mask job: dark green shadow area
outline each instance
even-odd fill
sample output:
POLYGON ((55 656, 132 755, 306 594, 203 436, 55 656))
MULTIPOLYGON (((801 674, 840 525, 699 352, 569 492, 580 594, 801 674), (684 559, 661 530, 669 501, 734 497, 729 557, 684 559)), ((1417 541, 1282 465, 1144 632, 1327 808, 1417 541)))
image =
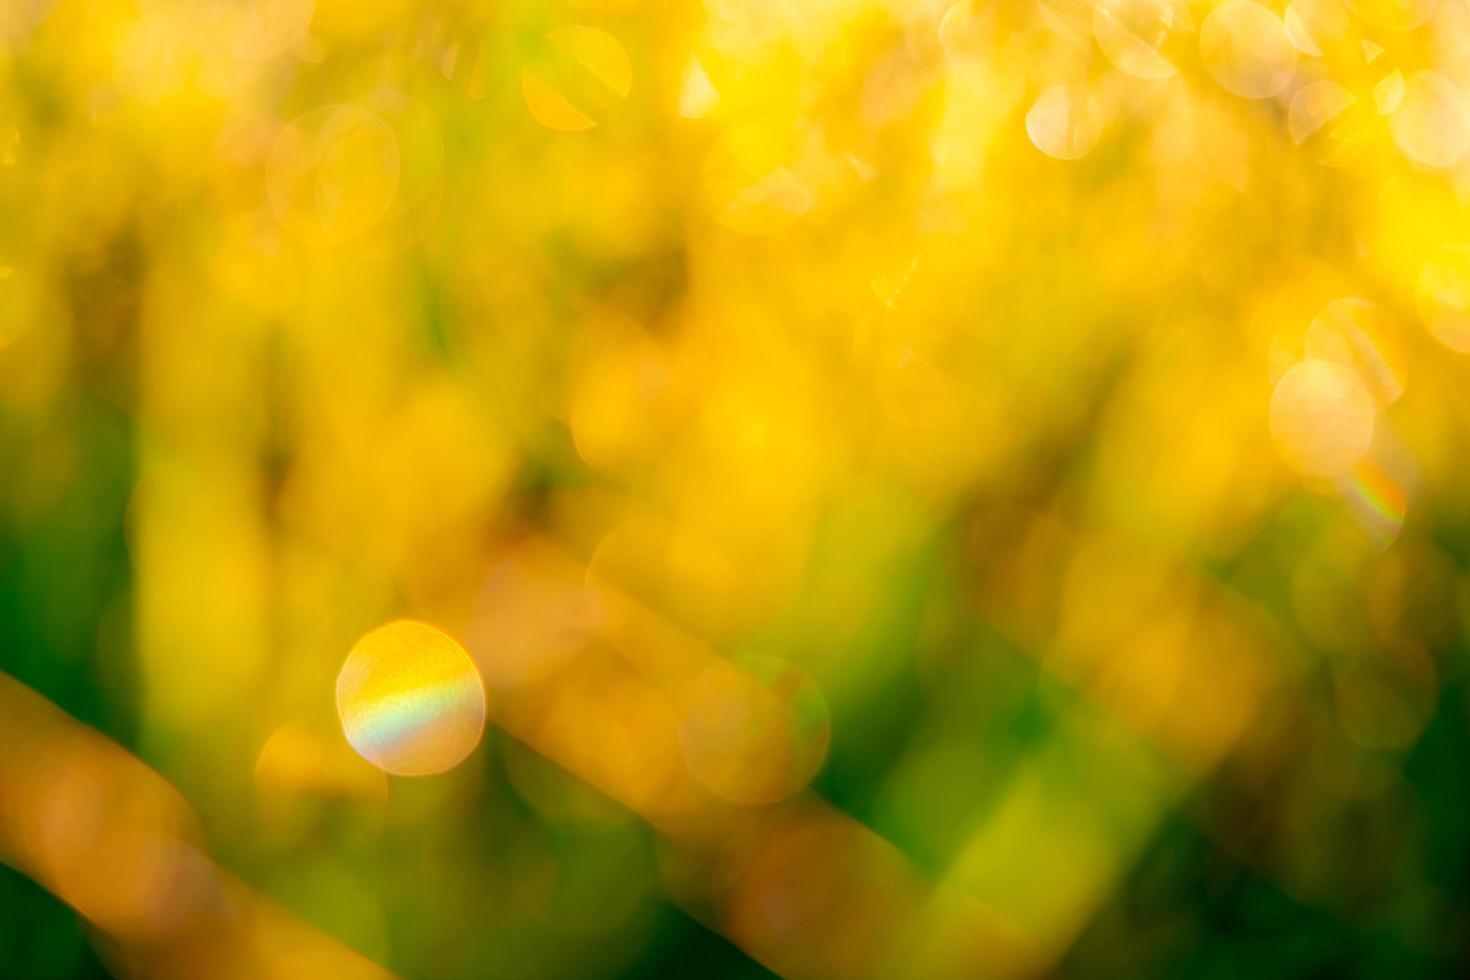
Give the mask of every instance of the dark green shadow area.
POLYGON ((0 865, 0 930, 0 978, 7 980, 81 980, 111 976, 93 951, 83 931, 82 922, 75 912, 60 902, 35 883, 7 866, 0 865))

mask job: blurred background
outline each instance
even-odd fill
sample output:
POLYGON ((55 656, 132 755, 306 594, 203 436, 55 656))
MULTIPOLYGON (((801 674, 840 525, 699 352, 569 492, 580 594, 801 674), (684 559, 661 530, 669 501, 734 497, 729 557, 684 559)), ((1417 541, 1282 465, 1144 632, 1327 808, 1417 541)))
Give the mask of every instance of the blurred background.
POLYGON ((1428 977, 1470 973, 1470 572, 1470 3, 1460 0, 1045 0, 0 0, 0 976, 565 978, 1428 977), (435 681, 402 665, 434 656, 435 681))

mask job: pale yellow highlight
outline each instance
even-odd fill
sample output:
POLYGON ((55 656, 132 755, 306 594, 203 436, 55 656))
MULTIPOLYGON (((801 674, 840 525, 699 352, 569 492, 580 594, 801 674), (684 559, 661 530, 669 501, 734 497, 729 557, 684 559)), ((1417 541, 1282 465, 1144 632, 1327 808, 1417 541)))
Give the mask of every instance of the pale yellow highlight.
POLYGON ((1170 0, 1099 0, 1094 9, 1093 24, 1094 34, 1105 55, 1124 73, 1140 78, 1157 80, 1171 77, 1177 70, 1161 49, 1176 23, 1175 10, 1170 0))
POLYGON ((1201 26, 1199 40, 1202 60, 1213 78, 1229 92, 1247 98, 1268 98, 1282 91, 1295 73, 1297 54, 1282 22, 1271 10, 1251 0, 1232 0, 1211 12, 1201 26))
POLYGON ((1371 445, 1374 429, 1374 405, 1368 392, 1353 371, 1336 363, 1317 359, 1308 359, 1289 370, 1280 380, 1271 399, 1269 420, 1272 437, 1284 461, 1296 471, 1308 477, 1329 477, 1341 475, 1361 460, 1371 445))

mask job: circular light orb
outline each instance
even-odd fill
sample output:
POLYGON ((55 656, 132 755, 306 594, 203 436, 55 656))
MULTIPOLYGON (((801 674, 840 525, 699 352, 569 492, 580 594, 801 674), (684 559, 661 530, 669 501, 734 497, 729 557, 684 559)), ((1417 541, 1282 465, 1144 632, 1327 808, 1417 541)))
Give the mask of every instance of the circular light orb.
POLYGON ((1375 750, 1400 750, 1408 748, 1417 740, 1432 717, 1440 689, 1438 671, 1432 658, 1421 647, 1400 641, 1374 653, 1353 656, 1334 670, 1334 705, 1339 723, 1349 738, 1362 747, 1375 750))
POLYGON ((1362 34, 1353 17, 1343 5, 1342 0, 1292 0, 1283 11, 1283 25, 1293 45, 1300 53, 1321 59, 1328 50, 1348 43, 1348 39, 1362 34))
POLYGON ((1283 23, 1288 37, 1293 45, 1298 51, 1311 57, 1323 57, 1323 52, 1313 35, 1310 22, 1297 3, 1288 5, 1283 15, 1283 23))
POLYGON ((1363 146, 1361 116, 1354 110, 1357 100, 1346 88, 1331 80, 1323 80, 1304 86, 1296 92, 1289 107, 1288 122, 1293 141, 1314 151, 1323 164, 1341 167, 1358 156, 1363 146))
POLYGON ((336 687, 337 708, 346 738, 355 750, 371 763, 391 774, 403 776, 429 775, 449 770, 466 758, 479 742, 486 722, 486 697, 475 663, 455 640, 431 626, 408 620, 397 620, 368 633, 354 645, 338 677, 336 687))
POLYGON ((279 221, 295 234, 312 243, 338 244, 362 237, 386 215, 397 191, 400 174, 399 146, 394 132, 377 114, 351 105, 328 105, 301 115, 283 128, 275 141, 266 162, 266 184, 269 198, 279 221))
POLYGON ((1316 359, 1307 359, 1288 370, 1278 382, 1270 403, 1269 424, 1271 435, 1283 460, 1296 471, 1308 477, 1334 477, 1346 472, 1363 458, 1372 443, 1375 422, 1373 402, 1367 390, 1351 370, 1333 362, 1316 359))
POLYGON ((1389 117, 1390 128, 1395 143, 1404 154, 1417 163, 1437 169, 1447 169, 1459 163, 1470 150, 1470 119, 1467 115, 1464 96, 1451 80, 1431 71, 1421 71, 1408 81, 1395 109, 1389 117))
POLYGON ((1282 91, 1290 82, 1296 67, 1296 52, 1281 19, 1269 9, 1251 0, 1232 0, 1212 11, 1202 24, 1200 32, 1200 47, 1202 59, 1211 76, 1226 90, 1246 98, 1268 98, 1282 91))
POLYGON ((1403 393, 1407 372, 1407 351, 1392 320, 1380 306, 1355 297, 1347 297, 1330 302, 1309 327, 1305 340, 1306 357, 1335 363, 1353 370, 1380 408, 1393 403, 1403 393))
POLYGON ((319 800, 340 799, 363 803, 385 803, 387 798, 387 781, 384 773, 321 732, 288 722, 277 728, 266 741, 257 757, 254 771, 256 795, 263 817, 274 826, 284 826, 295 813, 319 800))
POLYGON ((1098 0, 1093 13, 1093 32, 1103 52, 1116 67, 1127 74, 1143 79, 1164 79, 1176 74, 1176 68, 1163 54, 1161 49, 1175 24, 1175 12, 1170 0, 1098 0))
POLYGON ((1025 124, 1028 135, 1037 149, 1049 156, 1061 160, 1075 160, 1084 157, 1095 145, 1098 134, 1096 105, 1084 89, 1062 85, 1055 85, 1043 91, 1026 115, 1025 124))
POLYGON ((1379 548, 1385 547, 1397 537, 1405 521, 1409 499, 1405 482, 1388 469, 1367 457, 1340 480, 1339 490, 1350 511, 1368 536, 1379 548))
POLYGON ((1388 115, 1396 110, 1402 103, 1406 89, 1406 85, 1400 70, 1394 69, 1380 80, 1374 87, 1372 91, 1376 109, 1380 115, 1388 115))
POLYGON ((1470 353, 1470 244, 1447 244, 1441 246, 1425 263, 1421 271, 1418 294, 1420 314, 1432 335, 1446 347, 1461 353, 1470 353))
POLYGON ((678 732, 685 763, 696 780, 723 800, 746 805, 773 804, 802 789, 824 762, 830 739, 830 715, 824 698, 805 671, 776 657, 747 655, 732 662, 720 661, 704 671, 690 688, 678 732))

